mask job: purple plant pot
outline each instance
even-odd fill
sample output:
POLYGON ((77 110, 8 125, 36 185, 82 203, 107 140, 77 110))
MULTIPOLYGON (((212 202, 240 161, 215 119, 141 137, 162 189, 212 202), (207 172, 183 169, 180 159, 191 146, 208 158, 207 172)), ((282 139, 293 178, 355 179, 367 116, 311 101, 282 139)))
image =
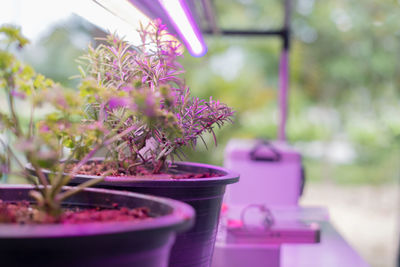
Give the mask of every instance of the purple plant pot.
MULTIPOLYGON (((135 192, 159 196, 166 197, 181 201, 191 205, 196 210, 196 218, 194 227, 190 230, 184 233, 178 234, 175 243, 172 248, 169 263, 169 267, 209 267, 211 263, 222 201, 226 185, 239 181, 239 175, 224 168, 216 166, 204 164, 188 162, 177 162, 178 169, 184 172, 199 173, 203 173, 207 172, 222 175, 219 177, 192 179, 181 179, 177 180, 156 178, 152 179, 142 179, 138 177, 107 177, 105 181, 96 185, 97 187, 135 192)), ((79 184, 97 176, 78 175, 73 179, 71 184, 79 184)), ((92 160, 102 160, 102 158, 95 158, 92 160)))
MULTIPOLYGON (((55 266, 83 266, 87 267, 102 266, 130 266, 153 267, 167 266, 170 252, 176 233, 186 230, 192 226, 194 221, 194 211, 189 205, 173 200, 128 192, 115 191, 103 189, 87 189, 65 200, 65 204, 69 206, 92 207, 112 207, 113 203, 130 208, 147 206, 151 211, 151 215, 158 216, 150 220, 130 222, 93 223, 64 225, 60 224, 30 225, 0 224, 0 260, 2 266, 42 266, 46 267, 55 266)), ((29 193, 33 186, 1 185, 0 190, 0 197, 3 201, 12 202, 23 200, 31 201, 29 193)))
MULTIPOLYGON (((154 178, 156 179, 147 179, 119 177, 110 177, 104 182, 96 185, 103 188, 129 191, 159 196, 166 197, 181 201, 191 205, 196 210, 196 219, 194 227, 190 230, 184 233, 178 235, 172 249, 169 264, 170 267, 209 267, 211 263, 222 201, 226 185, 237 182, 239 178, 239 175, 220 167, 204 164, 185 162, 176 163, 178 169, 185 172, 200 173, 208 172, 223 175, 219 177, 194 179, 183 179, 175 180, 154 178)), ((72 183, 81 183, 94 177, 80 175, 72 180, 72 183)))

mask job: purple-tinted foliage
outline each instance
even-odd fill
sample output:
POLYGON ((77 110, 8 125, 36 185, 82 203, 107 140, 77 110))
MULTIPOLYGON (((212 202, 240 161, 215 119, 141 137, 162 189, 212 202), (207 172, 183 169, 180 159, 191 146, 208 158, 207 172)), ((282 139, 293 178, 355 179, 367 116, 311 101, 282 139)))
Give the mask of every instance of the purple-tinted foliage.
POLYGON ((38 129, 40 133, 49 133, 50 131, 50 130, 49 126, 44 123, 42 123, 39 128, 40 129, 38 129))
POLYGON ((17 98, 21 99, 25 99, 26 95, 26 94, 20 91, 15 90, 11 90, 10 93, 11 95, 17 98))
MULTIPOLYGON (((212 99, 205 100, 190 96, 190 91, 181 75, 184 71, 183 67, 178 63, 178 59, 182 54, 182 48, 180 43, 166 31, 166 27, 159 19, 152 24, 141 26, 140 33, 142 44, 135 47, 125 42, 114 35, 110 35, 106 40, 108 44, 103 44, 94 49, 89 47, 89 53, 84 59, 88 61, 87 68, 88 73, 106 92, 96 94, 91 99, 91 111, 104 119, 104 124, 111 131, 121 132, 131 126, 132 130, 127 136, 115 142, 110 153, 123 169, 125 162, 131 162, 130 166, 141 164, 149 165, 156 174, 165 166, 167 158, 177 154, 181 147, 190 145, 195 149, 198 137, 205 143, 202 135, 207 132, 212 133, 216 145, 217 141, 214 131, 215 126, 220 127, 226 122, 232 122, 233 111, 226 105, 212 99)), ((129 167, 129 172, 134 172, 134 168, 129 167)))
POLYGON ((128 106, 132 103, 131 102, 129 99, 122 97, 113 97, 109 100, 108 105, 108 106, 110 109, 114 109, 122 107, 130 107, 128 106))

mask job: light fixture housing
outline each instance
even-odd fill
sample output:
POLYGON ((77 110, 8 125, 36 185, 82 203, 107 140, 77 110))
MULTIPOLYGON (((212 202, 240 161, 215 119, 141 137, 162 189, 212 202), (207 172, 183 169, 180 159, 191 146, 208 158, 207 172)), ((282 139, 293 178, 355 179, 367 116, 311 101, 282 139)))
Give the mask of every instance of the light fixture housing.
POLYGON ((191 54, 191 55, 199 57, 205 55, 207 49, 201 34, 193 17, 190 10, 186 4, 185 0, 159 0, 161 5, 180 36, 187 47, 191 54))
POLYGON ((203 56, 207 53, 207 48, 200 30, 186 0, 155 0, 151 1, 147 0, 127 0, 131 3, 151 19, 160 18, 164 24, 168 26, 169 31, 178 35, 185 45, 192 56, 199 57, 203 56))
POLYGON ((74 13, 82 17, 103 30, 112 33, 116 33, 125 40, 135 45, 140 44, 141 42, 140 36, 137 30, 139 27, 140 23, 147 24, 151 19, 137 9, 126 0, 82 0, 80 1, 71 1, 70 4, 74 13))

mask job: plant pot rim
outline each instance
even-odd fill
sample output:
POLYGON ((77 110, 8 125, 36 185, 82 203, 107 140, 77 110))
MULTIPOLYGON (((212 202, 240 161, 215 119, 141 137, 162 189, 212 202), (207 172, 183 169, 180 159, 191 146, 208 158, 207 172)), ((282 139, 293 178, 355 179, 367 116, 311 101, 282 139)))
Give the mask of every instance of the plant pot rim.
MULTIPOLYGON (((204 169, 204 171, 212 171, 221 175, 221 176, 206 178, 197 178, 177 179, 167 178, 160 176, 156 176, 152 178, 145 178, 138 176, 132 177, 126 176, 122 177, 110 176, 106 177, 104 181, 99 183, 98 185, 110 185, 122 187, 138 187, 142 186, 151 187, 206 187, 231 184, 236 183, 239 179, 239 174, 235 172, 222 167, 208 164, 192 162, 174 162, 178 167, 204 169)), ((81 183, 90 179, 100 178, 99 176, 78 174, 70 181, 74 183, 81 183)), ((101 161, 105 159, 102 157, 94 157, 89 161, 101 161)), ((25 168, 32 172, 33 169, 29 163, 28 163, 25 168)), ((44 170, 45 175, 49 173, 49 170, 44 170)))
MULTIPOLYGON (((195 214, 194 209, 189 205, 182 202, 167 198, 124 191, 96 188, 87 188, 79 193, 90 192, 125 196, 129 197, 145 199, 151 201, 155 201, 164 205, 169 205, 173 211, 169 214, 147 220, 140 221, 106 222, 99 222, 76 224, 39 224, 35 225, 5 224, 0 223, 0 239, 9 238, 54 238, 61 237, 66 238, 79 236, 108 235, 126 232, 141 231, 160 229, 175 231, 182 231, 187 229, 193 225, 195 214)), ((34 189, 33 185, 9 184, 0 185, 0 191, 10 189, 18 190, 19 189, 23 190, 34 189)), ((97 203, 89 203, 95 206, 97 203)), ((72 187, 64 186, 67 189, 72 187)))

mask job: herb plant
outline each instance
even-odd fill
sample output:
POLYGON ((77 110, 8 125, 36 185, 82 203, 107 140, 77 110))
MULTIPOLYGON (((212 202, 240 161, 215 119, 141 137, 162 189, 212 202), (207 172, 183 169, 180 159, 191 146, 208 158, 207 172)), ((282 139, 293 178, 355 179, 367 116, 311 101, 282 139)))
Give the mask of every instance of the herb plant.
POLYGON ((85 120, 82 102, 78 92, 73 90, 69 90, 37 73, 29 66, 19 61, 10 51, 24 47, 29 42, 20 33, 18 28, 11 26, 1 26, 0 32, 0 86, 2 97, 0 112, 0 177, 5 174, 11 174, 20 176, 37 186, 31 195, 36 201, 41 215, 38 220, 58 219, 61 213, 61 202, 68 197, 102 180, 104 178, 94 179, 66 191, 62 189, 85 163, 100 149, 114 142, 133 129, 135 127, 127 127, 118 133, 107 131, 99 121, 93 120, 85 120), (64 174, 65 167, 75 158, 79 159, 74 168, 69 174, 64 174), (23 107, 28 107, 25 113, 29 114, 28 122, 18 113, 23 107), (25 170, 23 162, 29 162, 34 170, 34 175, 25 170), (42 109, 48 110, 47 114, 41 118, 35 115, 35 111, 42 109), (46 177, 42 168, 50 170, 50 174, 46 177), (69 149, 70 153, 65 153, 65 148, 69 149))
POLYGON ((175 156, 181 159, 183 155, 180 148, 189 145, 195 149, 198 138, 204 142, 203 134, 207 132, 212 134, 216 143, 214 130, 215 126, 221 127, 226 121, 231 122, 233 111, 228 106, 213 99, 205 100, 190 96, 189 88, 180 75, 185 71, 178 62, 182 50, 179 43, 167 31, 166 27, 157 20, 140 28, 141 45, 134 46, 112 34, 100 41, 104 42, 95 48, 89 46, 88 54, 81 58, 81 74, 83 78, 81 89, 81 94, 86 100, 88 117, 94 121, 100 121, 108 131, 118 133, 133 129, 128 133, 109 146, 107 157, 117 168, 130 175, 136 175, 139 166, 143 166, 156 174, 169 165, 167 159, 173 161, 175 156))

